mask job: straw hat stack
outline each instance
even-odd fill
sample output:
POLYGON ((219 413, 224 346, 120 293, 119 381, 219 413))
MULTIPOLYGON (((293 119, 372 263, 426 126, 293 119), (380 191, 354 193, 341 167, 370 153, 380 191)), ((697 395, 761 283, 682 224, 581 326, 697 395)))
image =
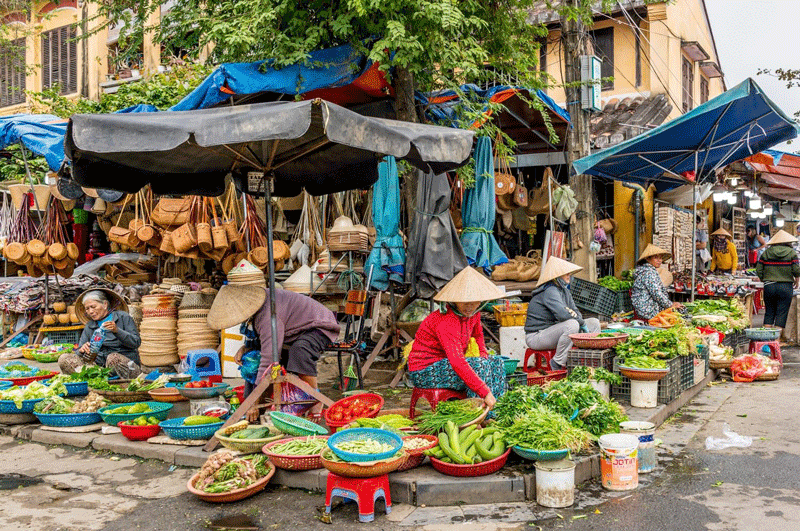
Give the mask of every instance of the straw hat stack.
POLYGON ((150 367, 159 367, 179 363, 177 343, 177 323, 179 296, 176 292, 167 291, 163 293, 153 293, 142 297, 142 320, 140 328, 140 333, 142 341, 139 352, 142 365, 150 367))
POLYGON ((207 320, 209 312, 215 297, 214 293, 208 293, 201 291, 192 291, 185 293, 178 309, 177 336, 178 355, 181 359, 185 358, 189 351, 203 349, 216 349, 220 342, 220 336, 219 332, 209 327, 207 320))
POLYGON ((328 233, 328 246, 330 251, 360 251, 365 252, 369 251, 369 230, 363 225, 354 225, 351 219, 346 216, 340 216, 334 222, 333 226, 328 233))

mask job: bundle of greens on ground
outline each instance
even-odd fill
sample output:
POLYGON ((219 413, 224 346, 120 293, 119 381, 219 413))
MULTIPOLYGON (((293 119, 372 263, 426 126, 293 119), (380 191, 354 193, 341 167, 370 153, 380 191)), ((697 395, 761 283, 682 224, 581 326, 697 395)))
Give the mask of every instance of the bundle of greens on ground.
POLYGON ((591 443, 591 436, 587 431, 574 426, 562 415, 543 405, 536 405, 524 414, 517 416, 513 424, 500 428, 506 444, 539 451, 547 451, 560 450, 566 448, 573 452, 578 452, 584 449, 588 449, 591 443))
POLYGON ((678 325, 671 328, 658 330, 647 331, 635 337, 630 337, 624 342, 615 347, 616 353, 621 357, 620 361, 636 356, 649 356, 653 358, 666 360, 679 356, 687 356, 697 353, 697 345, 701 343, 701 337, 696 328, 678 325))
POLYGON ((423 413, 418 417, 419 419, 417 426, 419 432, 429 434, 436 434, 442 431, 449 421, 453 422, 456 426, 461 426, 474 420, 483 413, 483 408, 476 402, 468 399, 440 402, 437 406, 436 411, 423 413))
POLYGON ((621 376, 613 373, 602 367, 598 368, 583 366, 578 366, 573 368, 567 378, 570 382, 583 383, 593 380, 600 382, 602 381, 606 382, 610 385, 620 385, 622 382, 621 376))
POLYGON ((497 426, 507 426, 512 424, 517 416, 524 414, 543 402, 545 394, 540 386, 520 386, 510 390, 498 398, 493 410, 495 421, 497 426))

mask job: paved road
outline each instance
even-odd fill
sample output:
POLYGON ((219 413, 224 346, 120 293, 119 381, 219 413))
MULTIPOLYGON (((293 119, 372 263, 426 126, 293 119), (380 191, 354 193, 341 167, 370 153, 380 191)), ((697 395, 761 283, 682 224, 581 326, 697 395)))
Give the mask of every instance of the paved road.
POLYGON ((594 484, 583 486, 576 494, 576 506, 565 510, 546 509, 531 503, 480 505, 478 496, 474 505, 416 508, 396 504, 388 519, 380 510, 375 524, 357 524, 354 505, 343 506, 334 512, 334 526, 328 526, 315 519, 323 495, 271 486, 264 494, 236 504, 216 507, 198 501, 185 492, 185 483, 194 471, 149 461, 63 447, 51 447, 0 436, 0 491, 0 529, 129 531, 134 530, 203 530, 218 522, 232 528, 252 525, 265 530, 293 527, 300 529, 453 530, 535 529, 619 530, 751 530, 755 529, 800 530, 800 434, 795 421, 800 392, 800 356, 796 350, 783 353, 788 363, 779 381, 753 384, 717 383, 708 387, 657 432, 663 442, 659 456, 661 465, 655 474, 643 475, 639 490, 611 494, 594 484), (755 437, 752 448, 705 451, 704 442, 708 435, 720 437, 725 421, 738 433, 755 437))

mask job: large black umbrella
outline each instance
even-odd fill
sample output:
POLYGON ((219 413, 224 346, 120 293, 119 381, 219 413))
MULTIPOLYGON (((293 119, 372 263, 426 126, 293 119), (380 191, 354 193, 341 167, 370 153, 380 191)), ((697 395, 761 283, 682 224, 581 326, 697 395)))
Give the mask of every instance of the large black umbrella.
MULTIPOLYGON (((377 165, 382 156, 391 155, 427 172, 439 173, 460 167, 470 155, 474 133, 470 131, 363 116, 337 105, 319 99, 299 102, 278 102, 181 112, 97 115, 75 115, 70 119, 65 140, 65 154, 72 162, 73 177, 83 186, 108 188, 133 193, 149 183, 155 193, 218 195, 223 192, 225 176, 233 170, 235 177, 247 177, 240 187, 251 193, 263 192, 266 197, 269 261, 273 262, 270 198, 272 194, 293 196, 305 188, 309 193, 320 194, 370 186, 378 179, 377 165), (275 187, 262 186, 268 181, 275 187)), ((274 299, 274 271, 270 267, 269 278, 273 339, 272 349, 275 362, 279 360, 274 299)))
POLYGON ((75 115, 70 119, 65 140, 65 154, 71 160, 74 178, 83 186, 106 187, 133 193, 150 183, 155 193, 217 195, 222 194, 225 176, 232 171, 237 178, 250 171, 262 171, 274 178, 274 195, 295 196, 304 188, 313 195, 369 187, 378 179, 377 165, 384 155, 391 155, 425 171, 440 173, 461 166, 469 155, 474 134, 468 131, 364 116, 326 101, 312 100, 297 102, 277 102, 180 112, 91 115, 75 115))

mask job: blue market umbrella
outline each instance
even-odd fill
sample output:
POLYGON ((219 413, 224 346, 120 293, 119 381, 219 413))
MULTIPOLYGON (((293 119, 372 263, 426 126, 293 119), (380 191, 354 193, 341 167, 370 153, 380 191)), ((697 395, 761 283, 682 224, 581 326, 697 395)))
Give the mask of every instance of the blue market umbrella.
POLYGON ((376 241, 365 265, 365 271, 369 269, 370 264, 374 266, 371 286, 384 292, 388 287, 389 281, 402 282, 404 277, 405 265, 405 251, 402 238, 399 233, 399 208, 400 204, 399 183, 396 161, 393 156, 387 156, 378 166, 378 180, 373 188, 373 219, 376 230, 376 241))
POLYGON ((476 175, 474 188, 466 191, 462 208, 463 229, 461 236, 461 242, 466 256, 470 264, 483 268, 489 275, 493 266, 507 262, 509 260, 501 250, 492 232, 495 221, 495 192, 493 159, 491 141, 488 137, 479 137, 475 150, 475 171, 476 175))

